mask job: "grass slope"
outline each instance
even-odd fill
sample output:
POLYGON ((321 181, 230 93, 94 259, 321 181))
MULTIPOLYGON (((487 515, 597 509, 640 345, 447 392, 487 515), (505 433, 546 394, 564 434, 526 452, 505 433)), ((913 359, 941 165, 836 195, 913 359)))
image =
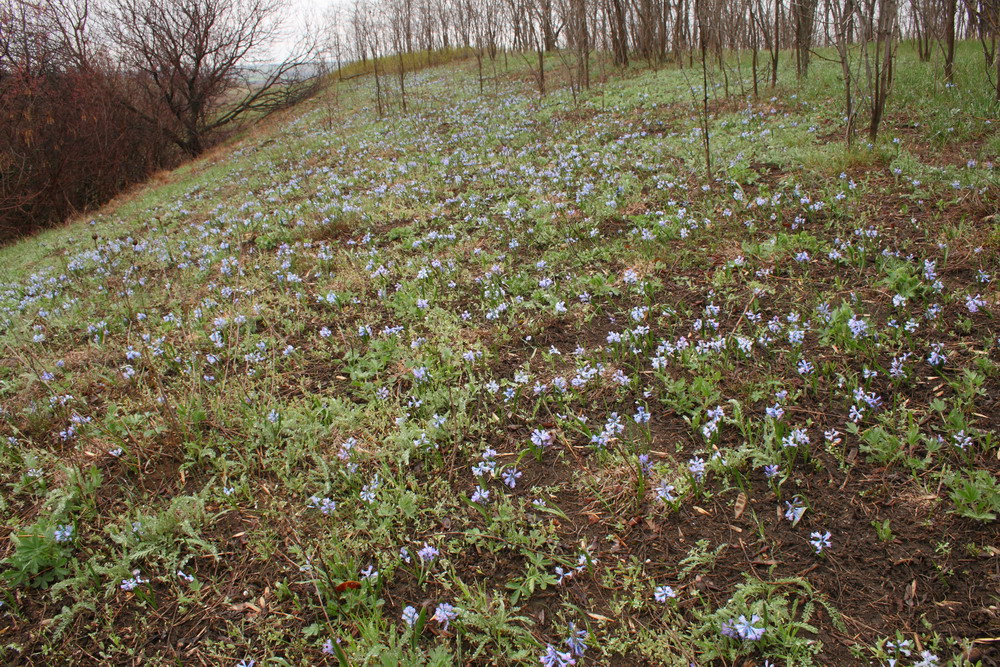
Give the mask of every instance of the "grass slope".
MULTIPOLYGON (((761 100, 721 95, 747 88, 734 73, 713 87, 711 142, 718 177, 705 176, 694 79, 687 70, 631 71, 574 98, 563 89, 538 100, 530 72, 493 63, 482 95, 474 62, 423 71, 408 81, 410 114, 374 119, 371 80, 354 79, 223 151, 161 178, 94 217, 0 250, 0 457, 3 595, 0 656, 6 664, 157 665, 470 664, 568 664, 570 652, 587 665, 936 664, 996 664, 998 627, 998 298, 997 139, 974 45, 963 45, 956 88, 937 83, 939 64, 918 63, 904 46, 884 136, 875 147, 844 148, 834 65, 818 61, 804 86, 765 90, 761 100)), ((551 57, 550 88, 564 75, 558 57, 551 57)))

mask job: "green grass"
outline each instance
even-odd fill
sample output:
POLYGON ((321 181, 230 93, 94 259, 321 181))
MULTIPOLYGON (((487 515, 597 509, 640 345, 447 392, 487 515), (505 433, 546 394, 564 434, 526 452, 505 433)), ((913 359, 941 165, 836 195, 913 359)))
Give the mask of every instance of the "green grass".
MULTIPOLYGON (((537 664, 549 645, 567 652, 585 632, 586 649, 578 664, 874 664, 926 650, 957 666, 972 649, 985 659, 997 543, 997 290, 997 145, 975 44, 961 45, 955 89, 940 85, 940 62, 920 63, 904 44, 886 123, 877 145, 844 145, 836 66, 819 58, 800 85, 784 52, 779 86, 752 97, 724 97, 720 73, 712 72, 712 175, 705 172, 695 71, 667 66, 618 72, 595 59, 593 87, 571 95, 563 58, 546 56, 548 94, 540 98, 528 62, 514 54, 489 64, 481 95, 477 64, 455 52, 408 76, 406 115, 391 77, 385 78, 389 111, 377 117, 371 77, 352 78, 244 134, 229 145, 129 193, 96 214, 0 249, 0 521, 11 529, 1 546, 0 657, 30 664, 233 664, 252 659, 263 665, 537 664)), ((751 88, 733 67, 729 92, 751 88)))

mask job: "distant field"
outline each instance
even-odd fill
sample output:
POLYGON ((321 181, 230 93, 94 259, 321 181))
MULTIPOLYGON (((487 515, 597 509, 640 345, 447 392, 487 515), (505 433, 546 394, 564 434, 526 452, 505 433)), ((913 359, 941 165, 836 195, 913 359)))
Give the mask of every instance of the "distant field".
POLYGON ((407 75, 407 114, 395 107, 397 78, 383 77, 393 108, 379 120, 370 76, 358 77, 109 205, 99 214, 0 250, 0 523, 8 527, 0 544, 0 663, 14 665, 507 665, 994 665, 1000 662, 1000 290, 1000 136, 977 44, 962 44, 954 88, 940 84, 940 63, 920 63, 904 44, 885 126, 875 146, 845 147, 837 65, 818 58, 802 86, 791 68, 753 100, 746 53, 725 81, 715 72, 708 125, 714 174, 704 168, 700 70, 592 68, 593 86, 573 98, 558 54, 548 57, 548 94, 540 99, 526 58, 485 59, 483 90, 475 59, 407 75))

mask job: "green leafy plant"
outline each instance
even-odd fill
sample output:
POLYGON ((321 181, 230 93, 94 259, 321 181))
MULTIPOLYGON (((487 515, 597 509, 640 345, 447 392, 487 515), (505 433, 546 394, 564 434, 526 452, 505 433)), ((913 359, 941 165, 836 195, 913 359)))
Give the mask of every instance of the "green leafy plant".
POLYGON ((536 552, 527 552, 528 562, 524 576, 514 579, 507 583, 506 587, 512 591, 511 604, 515 605, 523 598, 530 598, 538 590, 544 590, 558 583, 558 577, 549 570, 553 563, 550 559, 543 554, 536 552))
POLYGON ((1000 511, 1000 488, 995 477, 987 470, 975 470, 966 474, 956 473, 948 482, 951 489, 950 497, 955 505, 954 512, 961 516, 983 522, 995 521, 1000 511))
POLYGON ((748 577, 745 582, 737 586, 731 598, 715 611, 695 611, 699 624, 692 629, 691 636, 699 648, 699 656, 703 659, 721 659, 731 662, 748 655, 770 656, 797 665, 813 665, 823 645, 813 637, 819 631, 812 623, 818 605, 823 607, 835 626, 842 629, 843 625, 839 614, 825 598, 814 590, 806 580, 799 578, 765 581, 748 577), (742 622, 748 622, 755 632, 750 640, 740 632, 742 622))
POLYGON ((14 587, 25 586, 36 588, 46 588, 70 573, 70 546, 57 541, 54 536, 54 527, 41 523, 37 523, 12 535, 11 539, 14 545, 14 553, 2 561, 9 569, 3 573, 3 577, 14 587))
POLYGON ((878 539, 883 542, 889 542, 893 540, 893 534, 890 525, 890 520, 887 519, 883 521, 872 521, 872 525, 874 528, 878 539))

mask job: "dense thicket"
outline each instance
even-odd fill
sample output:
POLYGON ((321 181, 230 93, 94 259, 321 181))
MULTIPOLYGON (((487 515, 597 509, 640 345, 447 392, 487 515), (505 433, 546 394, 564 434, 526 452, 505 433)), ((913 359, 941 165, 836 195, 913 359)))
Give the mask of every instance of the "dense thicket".
POLYGON ((23 3, 8 3, 0 7, 0 241, 62 219, 76 210, 104 202, 128 185, 146 177, 152 171, 171 164, 174 154, 155 127, 134 122, 133 116, 118 102, 129 84, 102 62, 82 60, 73 39, 82 39, 82 24, 66 32, 44 8, 23 3))
POLYGON ((267 65, 253 58, 274 38, 281 5, 267 0, 105 0, 97 4, 86 0, 0 0, 0 240, 22 234, 108 200, 122 189, 183 158, 200 154, 237 122, 249 116, 258 116, 292 103, 313 91, 313 82, 296 71, 309 51, 306 47, 277 65, 267 65))

